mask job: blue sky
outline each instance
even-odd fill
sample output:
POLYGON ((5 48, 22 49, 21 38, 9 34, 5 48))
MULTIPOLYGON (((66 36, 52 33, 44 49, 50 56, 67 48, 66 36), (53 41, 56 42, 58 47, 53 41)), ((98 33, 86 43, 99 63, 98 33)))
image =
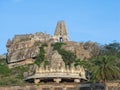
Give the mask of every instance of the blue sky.
POLYGON ((6 53, 6 43, 9 38, 11 39, 17 34, 26 34, 40 32, 45 32, 52 35, 54 33, 57 21, 62 20, 64 20, 66 23, 69 35, 70 40, 73 41, 79 41, 77 42, 86 41, 90 41, 97 42, 102 44, 109 43, 115 40, 120 43, 120 0, 0 0, 0 54, 6 53))

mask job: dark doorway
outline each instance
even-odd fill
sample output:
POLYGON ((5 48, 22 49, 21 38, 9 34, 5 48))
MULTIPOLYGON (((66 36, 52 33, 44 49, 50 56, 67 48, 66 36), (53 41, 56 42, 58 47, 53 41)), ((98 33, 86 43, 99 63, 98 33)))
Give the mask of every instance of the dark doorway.
POLYGON ((63 38, 61 36, 59 40, 61 41, 59 42, 63 42, 63 38))

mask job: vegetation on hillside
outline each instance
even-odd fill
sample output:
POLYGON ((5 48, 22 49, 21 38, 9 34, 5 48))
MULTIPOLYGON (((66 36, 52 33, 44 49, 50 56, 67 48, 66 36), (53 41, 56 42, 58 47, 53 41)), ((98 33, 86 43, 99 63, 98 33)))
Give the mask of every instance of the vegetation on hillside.
POLYGON ((98 56, 92 57, 90 60, 86 61, 82 61, 78 60, 77 59, 76 64, 81 65, 83 65, 91 74, 91 81, 97 82, 101 82, 106 83, 107 81, 116 80, 120 79, 120 43, 115 42, 108 44, 107 44, 103 46, 102 45, 101 52, 98 56))
POLYGON ((39 50, 40 50, 38 55, 35 61, 35 64, 37 64, 37 66, 41 66, 39 65, 44 61, 45 53, 44 46, 47 46, 47 44, 42 44, 44 45, 41 45, 39 50))
POLYGON ((92 73, 92 78, 94 81, 105 82, 109 80, 114 80, 119 78, 120 76, 120 70, 117 66, 116 60, 115 57, 111 56, 103 55, 105 56, 100 56, 91 60, 91 65, 92 67, 90 69, 92 73))
POLYGON ((63 49, 62 50, 62 45, 66 44, 64 43, 60 43, 58 42, 53 45, 54 48, 53 49, 58 51, 59 54, 61 54, 64 61, 66 65, 70 66, 75 60, 76 58, 76 56, 73 52, 67 51, 63 49))
POLYGON ((28 71, 30 66, 32 65, 26 65, 17 67, 10 69, 8 67, 6 63, 6 61, 7 60, 3 59, 1 60, 0 61, 0 86, 4 86, 15 85, 25 85, 26 84, 23 79, 25 79, 23 77, 23 73, 28 71))
MULTIPOLYGON (((101 53, 98 55, 94 57, 93 57, 87 61, 83 60, 81 61, 80 59, 76 59, 76 55, 73 53, 69 51, 62 49, 62 45, 66 44, 64 43, 56 43, 51 46, 53 46, 53 50, 56 50, 61 54, 64 61, 66 65, 69 65, 74 62, 75 64, 75 66, 80 65, 84 66, 89 72, 89 75, 91 76, 87 77, 91 80, 89 81, 100 82, 106 83, 105 82, 113 80, 117 80, 120 79, 120 43, 114 42, 113 43, 107 44, 103 46, 101 46, 101 53)), ((2 59, 4 60, 0 60, 0 86, 11 85, 24 85, 26 84, 23 79, 23 73, 29 71, 29 67, 32 65, 27 65, 15 67, 16 68, 9 69, 6 63, 6 60, 2 59)), ((40 52, 37 58, 36 59, 35 64, 39 65, 38 66, 44 61, 44 65, 48 65, 49 62, 48 61, 44 59, 45 54, 44 47, 48 45, 46 44, 42 44, 40 48, 40 52)))

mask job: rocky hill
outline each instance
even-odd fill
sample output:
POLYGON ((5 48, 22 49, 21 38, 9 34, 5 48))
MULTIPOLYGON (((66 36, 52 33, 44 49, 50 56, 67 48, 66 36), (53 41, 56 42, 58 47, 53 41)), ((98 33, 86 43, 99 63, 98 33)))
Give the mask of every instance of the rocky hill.
POLYGON ((44 44, 47 44, 47 47, 44 48, 45 52, 46 59, 50 59, 50 56, 52 52, 53 48, 52 44, 55 44, 57 42, 61 43, 65 43, 66 44, 62 45, 62 49, 66 50, 64 51, 69 51, 75 54, 77 59, 86 60, 87 60, 92 57, 99 54, 99 47, 96 43, 92 42, 75 42, 69 41, 68 34, 65 23, 62 21, 61 21, 57 23, 56 29, 54 35, 55 36, 52 36, 48 34, 40 32, 38 32, 35 34, 16 35, 15 36, 12 40, 8 40, 7 45, 6 45, 8 53, 7 54, 7 59, 9 67, 19 66, 22 65, 32 63, 34 62, 37 56, 40 52, 39 47, 44 44))
POLYGON ((51 36, 44 33, 37 33, 35 34, 31 35, 33 34, 21 35, 17 35, 12 39, 14 40, 8 40, 7 44, 7 48, 8 52, 7 57, 8 63, 15 63, 23 61, 26 61, 24 62, 23 63, 23 64, 27 63, 31 63, 33 62, 33 58, 37 56, 39 52, 39 47, 41 44, 42 43, 49 42, 51 38, 51 36))

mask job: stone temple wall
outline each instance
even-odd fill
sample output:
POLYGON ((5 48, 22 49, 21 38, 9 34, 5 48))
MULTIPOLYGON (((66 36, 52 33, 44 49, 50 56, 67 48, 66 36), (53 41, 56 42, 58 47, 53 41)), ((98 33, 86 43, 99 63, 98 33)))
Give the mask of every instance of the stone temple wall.
POLYGON ((4 87, 0 87, 0 90, 78 90, 77 86, 75 85, 77 84, 44 84, 42 85, 36 85, 22 86, 16 86, 4 87))
MULTIPOLYGON (((56 83, 52 84, 48 84, 44 83, 46 84, 34 85, 30 84, 32 85, 21 86, 8 86, 0 87, 0 90, 105 90, 104 85, 105 84, 97 84, 99 83, 95 84, 81 84, 69 83, 55 84, 56 83)), ((119 82, 115 83, 117 82, 109 82, 111 83, 107 83, 106 90, 120 90, 120 83, 119 82)))

